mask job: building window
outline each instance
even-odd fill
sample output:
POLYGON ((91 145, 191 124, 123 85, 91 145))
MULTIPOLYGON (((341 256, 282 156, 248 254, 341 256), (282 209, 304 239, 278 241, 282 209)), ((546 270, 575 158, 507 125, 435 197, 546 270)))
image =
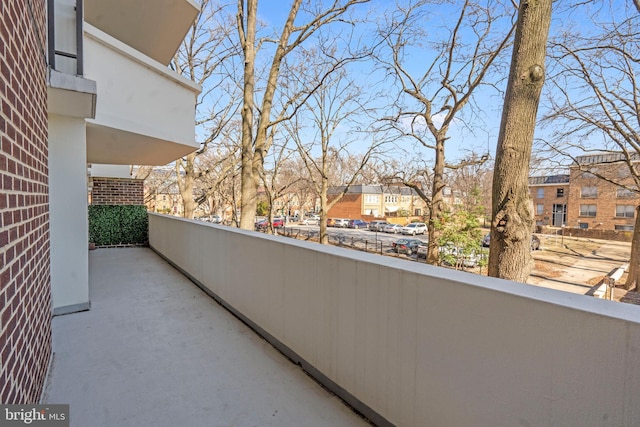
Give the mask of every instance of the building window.
POLYGON ((635 198, 637 195, 636 191, 631 190, 626 188, 618 188, 616 192, 616 197, 619 198, 635 198))
POLYGON ((561 198, 559 197, 564 197, 564 188, 558 188, 556 192, 556 197, 561 198))
POLYGON ((544 188, 538 188, 537 191, 537 198, 544 198, 544 188))
POLYGON ((414 215, 417 216, 421 216, 422 214, 422 212, 420 208, 416 208, 414 211, 414 215))
POLYGON ((615 225, 614 228, 618 231, 634 231, 634 226, 632 225, 615 225))
POLYGON ((542 204, 537 204, 536 207, 536 214, 539 215, 543 215, 544 213, 544 205, 542 204))
POLYGON ((580 205, 580 211, 579 216, 586 217, 596 217, 597 208, 595 204, 590 204, 586 205, 580 205))
POLYGON ((379 195, 372 195, 368 194, 370 195, 365 195, 365 203, 379 203, 380 200, 379 195))
POLYGON ((597 196, 597 187, 595 186, 584 186, 582 187, 581 188, 581 198, 596 198, 597 196))
POLYGON ((580 229, 588 229, 588 223, 578 223, 580 229))
POLYGON ((394 196, 388 195, 386 196, 385 197, 385 203, 396 204, 398 201, 398 196, 394 196))
POLYGON ((634 205, 616 205, 616 212, 615 216, 619 218, 632 218, 634 217, 635 207, 634 205))

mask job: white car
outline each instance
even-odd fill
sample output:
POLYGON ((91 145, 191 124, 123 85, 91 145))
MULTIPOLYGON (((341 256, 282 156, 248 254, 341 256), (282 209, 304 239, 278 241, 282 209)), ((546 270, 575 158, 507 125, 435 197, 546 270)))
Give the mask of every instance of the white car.
POLYGON ((417 223, 411 223, 401 228, 401 234, 406 235, 408 235, 425 234, 427 230, 427 227, 425 223, 415 222, 417 223))
POLYGON ((346 228, 348 227, 349 219, 337 218, 335 220, 334 227, 342 228, 346 228))
POLYGON ((319 218, 313 217, 307 217, 300 221, 300 224, 305 225, 318 225, 319 223, 319 218))

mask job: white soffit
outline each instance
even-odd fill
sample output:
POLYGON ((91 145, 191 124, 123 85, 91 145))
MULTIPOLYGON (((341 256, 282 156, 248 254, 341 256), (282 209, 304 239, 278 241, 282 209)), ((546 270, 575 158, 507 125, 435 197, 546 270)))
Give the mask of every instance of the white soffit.
POLYGON ((191 0, 85 0, 85 21, 159 62, 167 66, 179 47, 199 11, 198 5, 191 0))

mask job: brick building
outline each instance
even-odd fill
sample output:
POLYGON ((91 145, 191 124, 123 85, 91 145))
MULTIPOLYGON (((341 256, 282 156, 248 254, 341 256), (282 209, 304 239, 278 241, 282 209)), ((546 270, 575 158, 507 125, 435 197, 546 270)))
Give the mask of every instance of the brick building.
POLYGON ((0 31, 3 47, 0 51, 0 88, 1 94, 0 129, 1 140, 0 151, 0 403, 38 402, 51 354, 51 294, 48 142, 47 137, 47 63, 44 55, 47 30, 45 0, 33 0, 33 14, 24 0, 3 0, 0 9, 0 31))
POLYGON ((533 204, 536 225, 545 226, 577 228, 585 230, 622 231, 633 231, 635 214, 640 203, 640 195, 633 177, 621 154, 609 153, 581 156, 576 158, 576 162, 569 167, 569 174, 532 177, 529 180, 530 193, 533 204), (620 186, 606 180, 608 179, 621 185, 620 186))
MULTIPOLYGON (((426 214, 426 204, 413 189, 405 186, 367 185, 354 185, 349 188, 339 201, 328 212, 329 217, 353 219, 362 218, 363 216, 376 217, 396 216, 405 214, 400 216, 420 216, 426 214)), ((328 202, 332 201, 343 191, 345 187, 333 187, 328 190, 328 202)))
POLYGON ((575 164, 570 167, 570 184, 568 206, 568 226, 583 229, 590 229, 632 231, 634 227, 635 212, 640 202, 640 193, 632 190, 636 187, 627 164, 621 161, 623 156, 616 154, 598 154, 578 157, 575 164), (594 174, 600 175, 613 181, 624 185, 629 188, 621 187, 598 177, 594 174))
POLYGON ((529 177, 529 185, 530 193, 533 204, 536 225, 560 227, 567 224, 567 207, 569 195, 569 186, 570 176, 565 174, 559 175, 529 177))
MULTIPOLYGON (((196 149, 194 134, 195 99, 201 88, 167 67, 199 11, 191 0, 168 0, 166 7, 150 8, 146 0, 109 1, 93 0, 2 0, 0 7, 0 95, 0 404, 38 403, 51 357, 51 316, 90 309, 88 274, 88 164, 165 164, 196 149)), ((124 200, 140 194, 139 183, 119 188, 124 200)), ((115 202, 119 196, 100 194, 105 202, 115 202)))

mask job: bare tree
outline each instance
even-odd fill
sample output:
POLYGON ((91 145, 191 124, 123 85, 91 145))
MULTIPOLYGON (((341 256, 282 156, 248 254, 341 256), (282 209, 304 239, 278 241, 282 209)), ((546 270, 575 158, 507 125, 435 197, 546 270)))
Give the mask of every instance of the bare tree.
POLYGON ((184 217, 192 218, 197 205, 194 193, 194 183, 200 176, 198 159, 220 135, 222 131, 239 107, 236 94, 238 86, 228 77, 234 75, 232 68, 239 53, 236 44, 231 42, 230 36, 233 31, 232 16, 227 13, 226 6, 217 4, 212 0, 201 0, 201 10, 172 61, 171 65, 176 71, 201 85, 203 90, 196 100, 196 136, 200 140, 200 148, 175 162, 176 179, 184 205, 184 217))
MULTIPOLYGON (((261 173, 261 178, 268 207, 268 231, 273 233, 273 219, 276 212, 276 201, 280 201, 294 191, 294 187, 301 179, 299 174, 292 170, 291 165, 291 160, 296 151, 287 146, 287 140, 283 140, 281 144, 275 143, 271 152, 271 156, 267 159, 269 168, 264 167, 261 173)), ((290 213, 283 202, 281 209, 281 213, 284 217, 288 217, 290 213)))
POLYGON ((240 227, 246 229, 253 229, 257 200, 257 188, 265 157, 270 145, 269 129, 274 126, 289 119, 316 87, 308 87, 303 94, 294 97, 289 104, 292 110, 273 115, 272 111, 275 94, 279 85, 281 65, 287 56, 312 36, 317 30, 331 24, 348 22, 344 15, 354 6, 370 0, 332 0, 327 8, 321 0, 304 2, 300 0, 292 0, 288 15, 276 40, 263 39, 260 44, 256 44, 257 0, 238 0, 237 17, 237 26, 240 44, 243 54, 244 68, 242 119, 242 205, 240 227), (256 55, 262 42, 274 41, 275 45, 270 57, 270 65, 265 85, 260 102, 255 101, 257 93, 255 82, 256 55))
MULTIPOLYGON (((640 195, 640 81, 640 15, 634 6, 628 4, 602 17, 596 14, 588 18, 592 24, 591 31, 565 32, 551 44, 551 55, 554 73, 550 79, 554 96, 550 98, 550 110, 543 120, 552 126, 551 140, 547 141, 547 146, 564 158, 569 158, 579 170, 588 172, 598 178, 640 195), (579 156, 594 153, 610 155, 600 157, 606 160, 597 164, 581 161, 579 156), (627 173, 610 173, 611 169, 627 173)), ((625 286, 631 288, 640 284, 640 205, 636 209, 628 277, 625 286)))
MULTIPOLYGON (((362 132, 356 136, 354 132, 345 130, 363 126, 363 121, 372 120, 363 102, 363 91, 349 75, 346 69, 342 68, 329 75, 307 101, 304 107, 304 114, 298 114, 285 126, 294 141, 310 180, 320 200, 320 243, 327 244, 328 238, 326 221, 328 212, 348 191, 350 186, 354 184, 367 164, 381 149, 383 142, 375 138, 375 134, 366 134, 366 138, 370 141, 357 149, 356 144, 362 137, 362 132), (331 186, 339 186, 339 192, 332 194, 332 200, 328 201, 328 191, 331 186), (354 124, 357 118, 358 125, 354 124)), ((310 60, 312 66, 308 68, 316 74, 316 79, 327 74, 310 60)))
POLYGON ((449 137, 449 131, 454 123, 463 123, 463 113, 473 114, 473 108, 464 108, 474 103, 474 95, 479 88, 495 85, 496 81, 489 78, 494 70, 503 51, 508 45, 514 29, 512 21, 514 9, 512 5, 494 1, 478 3, 472 1, 456 2, 420 0, 401 7, 387 20, 386 28, 380 29, 385 42, 387 57, 380 57, 380 62, 386 71, 394 76, 399 86, 398 95, 393 106, 395 113, 385 118, 386 123, 401 138, 416 142, 422 146, 433 151, 435 157, 430 175, 432 187, 428 190, 413 187, 429 206, 428 232, 429 236, 427 263, 438 264, 438 225, 444 212, 443 193, 445 186, 445 145, 449 137), (424 24, 435 7, 440 7, 443 12, 445 22, 441 28, 430 19, 429 32, 424 24), (421 43, 429 47, 423 51, 425 60, 417 72, 415 61, 409 61, 410 57, 421 51, 421 43))
POLYGON ((530 240, 533 229, 533 212, 528 189, 529 166, 540 95, 544 81, 546 48, 551 18, 551 0, 525 1, 520 2, 516 33, 495 161, 492 204, 492 222, 489 265, 489 275, 526 283, 531 270, 530 240))

